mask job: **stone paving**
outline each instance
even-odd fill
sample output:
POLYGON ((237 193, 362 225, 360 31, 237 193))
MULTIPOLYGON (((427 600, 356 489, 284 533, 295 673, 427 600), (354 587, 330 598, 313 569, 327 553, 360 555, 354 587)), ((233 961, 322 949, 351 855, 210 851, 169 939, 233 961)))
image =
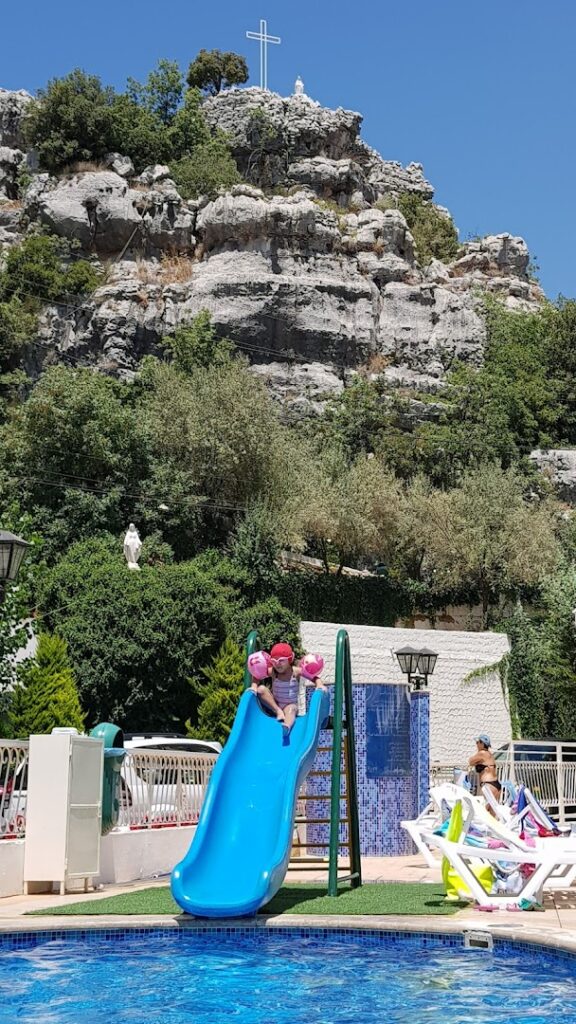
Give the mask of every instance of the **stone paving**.
MULTIPOLYGON (((259 918, 256 926, 321 925, 325 927, 355 927, 444 932, 478 930, 491 932, 495 935, 570 949, 576 952, 576 888, 568 891, 547 894, 543 912, 483 912, 467 908, 450 917, 438 916, 370 916, 320 917, 288 914, 259 918)), ((140 927, 144 926, 182 927, 183 919, 178 916, 121 916, 111 915, 31 918, 24 916, 28 911, 84 902, 154 886, 166 886, 168 879, 164 877, 137 881, 124 885, 111 885, 90 893, 69 893, 62 897, 55 894, 10 897, 0 900, 0 931, 65 928, 140 927)), ((387 881, 437 883, 440 877, 439 870, 429 868, 420 856, 363 859, 363 879, 366 883, 387 881)), ((309 882, 326 881, 326 871, 300 872, 291 869, 287 877, 288 882, 305 881, 309 882)), ((186 919, 186 927, 198 927, 199 923, 186 919)))

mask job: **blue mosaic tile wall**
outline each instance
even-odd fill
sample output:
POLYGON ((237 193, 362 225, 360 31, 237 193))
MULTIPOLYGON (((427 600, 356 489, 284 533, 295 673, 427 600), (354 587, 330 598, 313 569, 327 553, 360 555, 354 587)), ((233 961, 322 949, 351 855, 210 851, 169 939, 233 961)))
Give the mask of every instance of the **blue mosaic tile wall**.
MULTIPOLYGON (((367 856, 392 856, 407 855, 414 852, 411 841, 400 825, 402 819, 416 817, 427 798, 429 762, 429 698, 427 693, 410 694, 407 686, 394 684, 372 685, 353 687, 355 714, 357 773, 361 853, 367 856)), ((308 818, 329 818, 330 806, 328 795, 330 787, 330 775, 312 775, 307 779, 306 792, 310 795, 318 794, 320 798, 305 801, 308 818)), ((308 853, 320 856, 328 855, 329 825, 315 823, 307 828, 308 853)), ((320 750, 315 759, 314 770, 329 771, 331 767, 331 752, 320 750)), ((332 731, 321 731, 319 747, 331 747, 332 731)), ((347 823, 341 823, 339 837, 342 844, 348 841, 347 823)), ((344 800, 341 804, 341 818, 346 813, 344 800)), ((345 785, 343 765, 341 793, 345 785)), ((347 854, 347 847, 341 850, 341 855, 347 854)))
POLYGON ((411 693, 411 761, 414 774, 415 796, 415 816, 425 808, 429 801, 430 728, 430 700, 429 693, 425 691, 416 691, 411 693))

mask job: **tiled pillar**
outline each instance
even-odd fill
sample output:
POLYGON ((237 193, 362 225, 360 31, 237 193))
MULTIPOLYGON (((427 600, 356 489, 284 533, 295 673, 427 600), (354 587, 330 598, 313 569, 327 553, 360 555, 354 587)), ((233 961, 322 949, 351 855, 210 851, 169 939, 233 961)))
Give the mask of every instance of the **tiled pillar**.
MULTIPOLYGON (((391 856, 406 855, 413 852, 411 840, 400 824, 401 820, 416 817, 420 790, 428 787, 427 774, 422 767, 416 772, 416 764, 421 765, 424 746, 419 736, 425 732, 424 720, 428 705, 422 705, 422 715, 415 716, 411 702, 413 696, 403 684, 353 685, 357 765, 357 780, 361 853, 365 856, 391 856), (417 763, 413 758, 417 750, 417 763)), ((307 837, 311 843, 328 843, 329 828, 324 825, 308 826, 307 837)), ((311 794, 329 791, 329 776, 312 776, 307 783, 307 792, 311 794)), ((329 816, 329 804, 308 800, 307 806, 308 815, 316 817, 329 816)), ((322 753, 317 755, 315 767, 325 769, 330 767, 329 755, 322 753)), ((328 849, 324 845, 308 849, 310 854, 326 855, 328 849)), ((320 746, 331 743, 332 733, 321 733, 320 746)), ((340 840, 348 840, 347 830, 344 824, 340 830, 340 840)), ((426 758, 428 749, 426 732, 426 758)))
POLYGON ((421 812, 429 801, 430 721, 430 697, 427 691, 422 690, 411 692, 411 761, 414 784, 415 816, 421 812))

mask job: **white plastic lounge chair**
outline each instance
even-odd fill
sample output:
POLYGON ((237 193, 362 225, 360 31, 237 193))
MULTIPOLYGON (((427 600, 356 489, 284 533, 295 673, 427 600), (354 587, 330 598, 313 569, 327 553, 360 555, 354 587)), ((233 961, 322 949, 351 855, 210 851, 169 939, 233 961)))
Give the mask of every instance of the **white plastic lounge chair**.
MULTIPOLYGON (((465 807, 469 806, 475 808, 473 818, 483 820, 487 812, 480 798, 474 796, 465 788, 454 783, 445 783, 430 788, 430 802, 416 819, 401 821, 401 826, 407 831, 418 850, 424 858, 429 867, 439 867, 441 860, 435 848, 430 848, 423 837, 426 832, 437 830, 449 816, 457 800, 463 801, 465 807)), ((509 838, 506 834, 500 838, 509 838)))
POLYGON ((470 795, 467 789, 453 783, 445 783, 430 788, 430 802, 416 819, 401 821, 401 826, 407 831, 418 850, 424 858, 429 867, 438 867, 440 861, 435 850, 431 850, 422 837, 425 832, 434 830, 440 827, 449 816, 457 800, 470 795))
MULTIPOLYGON (((433 804, 438 798, 438 792, 443 793, 444 797, 451 798, 453 807, 455 799, 460 799, 463 806, 463 826, 460 838, 460 843, 465 843, 466 837, 472 825, 477 826, 486 838, 505 843, 507 849, 514 849, 523 854, 526 863, 534 863, 534 855, 537 851, 550 850, 553 857, 560 854, 574 857, 574 863, 562 863, 552 869, 546 883, 546 888, 559 890, 569 888, 576 879, 576 835, 545 838, 535 838, 535 847, 521 839, 519 834, 489 813, 481 800, 460 787, 451 785, 447 792, 444 786, 434 788, 435 798, 433 804)), ((430 867, 440 867, 441 860, 438 845, 430 842, 429 838, 447 817, 435 819, 431 813, 429 817, 430 825, 424 820, 405 821, 401 824, 408 832, 430 867)), ((478 853, 478 847, 470 844, 468 848, 478 853)), ((500 861, 506 861, 506 856, 500 856, 500 861)), ((507 852, 495 850, 501 854, 507 852)))
POLYGON ((507 849, 487 849, 474 847, 462 842, 456 843, 430 832, 425 838, 426 842, 433 847, 437 848, 442 856, 446 857, 452 867, 469 889, 474 899, 478 904, 499 907, 519 906, 523 900, 530 902, 541 902, 544 889, 549 887, 549 883, 552 873, 576 867, 576 849, 569 851, 555 850, 550 843, 544 848, 525 850, 511 847, 507 849), (488 864, 494 867, 499 864, 514 865, 534 865, 535 869, 529 876, 523 879, 520 891, 515 894, 493 894, 486 892, 471 868, 479 864, 488 864))

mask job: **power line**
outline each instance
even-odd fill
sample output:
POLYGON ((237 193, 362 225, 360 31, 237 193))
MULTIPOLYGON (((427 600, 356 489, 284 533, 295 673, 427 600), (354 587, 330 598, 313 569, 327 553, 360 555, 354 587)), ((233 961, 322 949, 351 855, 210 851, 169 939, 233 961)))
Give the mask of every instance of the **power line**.
MULTIPOLYGON (((114 485, 89 487, 78 483, 70 483, 66 481, 29 474, 11 476, 11 480, 40 484, 46 487, 59 490, 66 489, 77 490, 84 493, 101 495, 110 494, 114 491, 114 485)), ((175 505, 189 505, 200 510, 208 509, 226 512, 248 512, 247 507, 223 502, 216 502, 201 496, 186 498, 171 498, 167 496, 164 500, 175 505)), ((146 504, 159 505, 163 499, 144 494, 140 494, 123 491, 121 497, 146 504)), ((117 486, 121 486, 119 481, 117 486)))

